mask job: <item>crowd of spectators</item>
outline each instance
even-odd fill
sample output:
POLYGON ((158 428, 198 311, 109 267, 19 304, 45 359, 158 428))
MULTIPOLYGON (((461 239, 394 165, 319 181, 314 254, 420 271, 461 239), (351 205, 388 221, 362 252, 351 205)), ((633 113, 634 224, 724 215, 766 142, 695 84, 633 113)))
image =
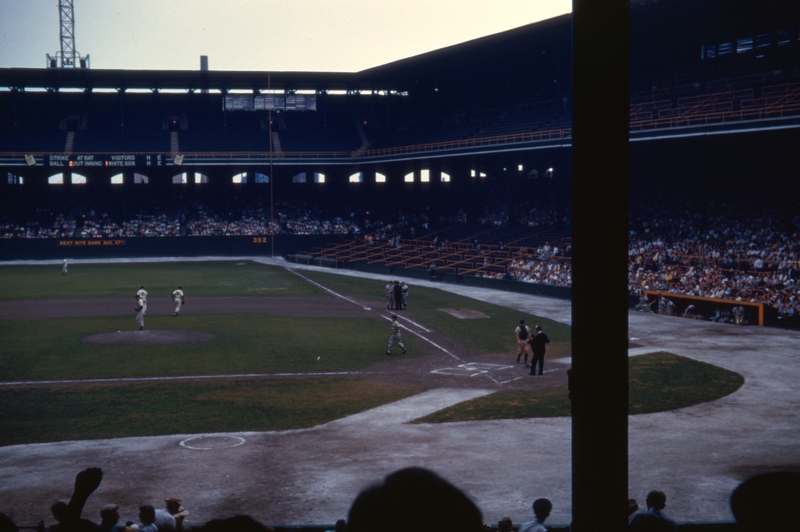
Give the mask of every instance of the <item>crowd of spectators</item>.
POLYGON ((224 213, 216 212, 201 206, 186 212, 179 212, 150 214, 146 212, 139 213, 129 220, 117 222, 106 214, 96 214, 93 210, 84 215, 68 217, 64 213, 53 214, 48 210, 36 218, 48 218, 52 220, 48 222, 37 220, 22 224, 0 223, 0 238, 116 238, 194 236, 254 236, 280 234, 310 235, 315 234, 360 234, 361 230, 358 223, 338 217, 325 219, 309 210, 294 211, 290 214, 276 213, 274 220, 270 220, 269 208, 255 207, 224 213))
MULTIPOLYGON (((790 317, 800 316, 800 216, 788 217, 783 213, 754 205, 709 204, 701 208, 685 204, 652 208, 640 206, 632 217, 629 241, 629 293, 636 295, 649 291, 671 294, 760 303, 776 308, 780 314, 790 317)), ((414 240, 428 235, 430 222, 426 209, 401 213, 390 220, 354 216, 329 218, 313 210, 280 205, 272 217, 269 207, 257 204, 241 209, 222 212, 200 204, 174 212, 141 213, 121 223, 90 209, 78 217, 48 209, 41 209, 33 221, 23 225, 0 223, 0 238, 123 238, 130 237, 295 235, 361 235, 370 243, 390 242, 395 247, 403 246, 398 236, 414 240)), ((488 245, 483 250, 485 269, 478 275, 556 286, 572 286, 569 241, 556 245, 545 244, 536 248, 509 246, 506 251, 515 250, 513 258, 494 257, 488 245)), ((546 228, 569 225, 569 214, 559 217, 555 208, 540 203, 523 201, 512 213, 504 206, 486 209, 477 221, 482 225, 546 228)), ((457 222, 467 219, 462 210, 458 215, 440 223, 457 222)))
MULTIPOLYGON (((486 523, 478 506, 460 489, 431 470, 418 467, 408 467, 389 474, 380 482, 367 487, 360 492, 351 504, 347 518, 338 520, 327 532, 372 532, 378 530, 386 532, 512 532, 515 528, 510 517, 502 517, 495 528, 486 523)), ((98 468, 88 468, 78 473, 69 503, 58 502, 50 508, 56 523, 48 527, 42 520, 34 529, 38 531, 77 532, 189 532, 194 529, 206 532, 263 532, 276 530, 245 515, 210 520, 202 526, 192 527, 186 518, 190 514, 182 505, 182 500, 170 497, 166 499, 164 509, 145 504, 138 506, 137 522, 130 519, 121 524, 120 506, 112 503, 102 506, 99 523, 83 516, 83 509, 88 499, 101 483, 103 472, 98 468)), ((733 491, 730 502, 733 515, 742 529, 775 532, 796 531, 800 525, 800 517, 795 508, 800 491, 800 473, 784 471, 758 474, 744 481, 733 491)), ((680 529, 676 521, 664 512, 667 497, 662 491, 652 490, 646 496, 646 509, 640 509, 635 499, 628 499, 628 531, 633 532, 676 532, 680 529)), ((545 524, 554 506, 548 498, 537 498, 532 505, 534 519, 516 526, 517 532, 547 532, 545 524)), ((19 528, 8 516, 0 513, 0 532, 18 532, 19 528)))
POLYGON ((800 217, 789 218, 780 212, 729 205, 710 205, 705 212, 687 206, 646 210, 642 209, 634 221, 629 240, 629 292, 637 295, 646 290, 716 299, 755 302, 778 308, 781 313, 796 314, 799 310, 797 296, 800 286, 800 217))
POLYGON ((492 206, 486 206, 478 221, 481 225, 502 226, 512 226, 534 228, 542 228, 562 226, 568 226, 571 222, 570 210, 565 208, 565 212, 560 214, 551 197, 548 201, 538 200, 531 201, 526 198, 514 205, 513 209, 506 205, 492 206))
MULTIPOLYGON (((629 242, 629 294, 640 295, 647 291, 706 298, 759 303, 776 308, 780 316, 792 317, 800 315, 800 216, 787 217, 784 213, 751 205, 711 204, 702 209, 686 205, 653 209, 641 207, 636 217, 632 218, 629 242)), ((558 286, 571 286, 570 244, 563 245, 563 249, 547 244, 536 249, 518 248, 516 255, 504 262, 505 272, 496 268, 482 272, 482 276, 558 286)), ((545 225, 557 222, 552 216, 552 211, 541 210, 542 221, 531 219, 531 223, 545 225)), ((488 219, 503 220, 502 214, 488 219)))

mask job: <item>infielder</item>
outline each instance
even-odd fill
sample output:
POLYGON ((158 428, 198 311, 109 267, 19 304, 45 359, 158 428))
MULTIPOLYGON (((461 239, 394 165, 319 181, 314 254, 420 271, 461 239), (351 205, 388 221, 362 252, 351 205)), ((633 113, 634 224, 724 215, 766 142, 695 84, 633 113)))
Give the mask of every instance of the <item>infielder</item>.
POLYGON ((143 305, 144 310, 144 314, 146 315, 147 309, 147 297, 148 293, 145 289, 144 285, 142 285, 136 294, 141 300, 143 305))
POLYGON ((185 302, 184 294, 180 285, 172 294, 173 300, 175 303, 174 316, 177 316, 180 311, 181 307, 185 302))
POLYGON ((391 350, 394 343, 396 343, 400 346, 402 350, 402 354, 406 354, 406 350, 402 341, 401 334, 401 329, 399 324, 397 321, 397 316, 393 314, 392 319, 390 326, 391 328, 391 335, 389 339, 388 344, 387 350, 385 354, 389 355, 393 354, 391 350))
POLYGON ((145 307, 143 302, 140 296, 136 294, 136 302, 135 307, 136 317, 136 321, 139 325, 139 330, 144 330, 144 323, 145 307))
POLYGON ((524 353, 524 361, 526 365, 530 351, 530 338, 531 340, 530 328, 526 326, 524 320, 520 320, 519 325, 515 330, 515 334, 518 346, 517 359, 517 363, 519 363, 522 356, 524 353))

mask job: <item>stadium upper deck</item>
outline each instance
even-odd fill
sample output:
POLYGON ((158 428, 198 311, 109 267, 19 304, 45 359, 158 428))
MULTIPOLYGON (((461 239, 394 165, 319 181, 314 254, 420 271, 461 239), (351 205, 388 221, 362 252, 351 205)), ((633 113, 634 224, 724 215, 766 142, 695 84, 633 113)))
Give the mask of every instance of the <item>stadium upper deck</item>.
MULTIPOLYGON (((38 154, 37 164, 47 164, 47 155, 161 153, 168 165, 181 153, 184 165, 215 162, 229 165, 242 160, 263 161, 272 156, 274 164, 296 164, 310 159, 323 163, 356 163, 404 159, 414 154, 454 156, 569 146, 571 137, 571 16, 567 15, 356 73, 268 72, 180 72, 68 69, 0 69, 0 117, 0 165, 25 166, 24 154, 38 154), (273 98, 273 112, 268 112, 265 98, 273 98)), ((797 8, 785 9, 780 3, 733 7, 719 0, 700 3, 683 0, 634 3, 632 13, 631 138, 637 140, 749 130, 797 127, 800 123, 800 79, 794 57, 798 56, 797 8)))

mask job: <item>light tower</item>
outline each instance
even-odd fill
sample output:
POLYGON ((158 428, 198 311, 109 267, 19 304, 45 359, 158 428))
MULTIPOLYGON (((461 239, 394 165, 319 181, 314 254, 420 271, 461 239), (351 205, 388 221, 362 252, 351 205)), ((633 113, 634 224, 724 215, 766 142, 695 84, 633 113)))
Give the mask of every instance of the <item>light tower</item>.
POLYGON ((59 0, 60 36, 60 51, 53 56, 46 54, 48 68, 75 68, 79 66, 82 68, 89 68, 89 54, 84 57, 79 54, 75 48, 74 25, 74 17, 73 0, 59 0))

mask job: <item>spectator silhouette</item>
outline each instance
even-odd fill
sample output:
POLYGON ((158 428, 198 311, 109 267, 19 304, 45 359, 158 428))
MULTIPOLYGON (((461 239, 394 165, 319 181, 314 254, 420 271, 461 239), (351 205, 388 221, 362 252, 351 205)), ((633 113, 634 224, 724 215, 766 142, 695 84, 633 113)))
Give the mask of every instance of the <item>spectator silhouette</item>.
POLYGON ((139 507, 139 519, 142 525, 139 529, 140 532, 158 532, 158 528, 155 523, 156 519, 155 510, 153 506, 149 505, 143 505, 139 507))
POLYGON ((383 483, 366 488, 356 497, 350 509, 346 531, 351 532, 372 532, 376 530, 383 532, 405 532, 409 531, 422 532, 478 532, 482 530, 482 520, 480 510, 463 492, 433 472, 419 467, 412 467, 397 471, 387 476, 383 483))
POLYGON ((338 520, 337 520, 333 528, 325 532, 342 532, 346 530, 346 522, 344 519, 340 519, 338 520))
POLYGON ((166 508, 155 509, 155 525, 159 531, 175 532, 177 529, 176 520, 166 508))
POLYGON ((189 513, 182 505, 182 500, 173 497, 164 500, 166 504, 165 509, 175 520, 176 528, 177 531, 190 531, 191 527, 185 519, 189 513))
POLYGON ((510 517, 503 517, 498 523, 497 528, 497 532, 512 532, 513 523, 510 517))
POLYGON ((634 499, 628 499, 628 519, 630 520, 631 517, 639 510, 639 506, 636 500, 634 499))
POLYGON ((119 506, 115 504, 107 504, 100 511, 101 520, 100 529, 104 532, 113 532, 120 518, 119 513, 119 506))
POLYGON ((669 532, 678 530, 677 523, 662 512, 666 505, 666 495, 660 491, 653 490, 648 493, 646 500, 647 510, 634 513, 629 522, 629 530, 632 532, 669 532))
POLYGON ((68 509, 67 503, 63 501, 56 501, 50 508, 51 514, 58 524, 53 525, 50 527, 48 527, 48 531, 56 532, 59 530, 59 526, 62 520, 66 517, 68 509))
POLYGON ((0 532, 18 532, 18 528, 12 519, 6 515, 0 512, 0 532))
POLYGON ((798 512, 798 501, 800 501, 800 472, 772 472, 754 476, 746 480, 733 491, 730 502, 732 512, 741 530, 766 530, 773 532, 796 531, 800 530, 800 512, 798 512))
POLYGON ((550 514, 552 510, 552 502, 545 498, 539 498, 533 502, 532 507, 535 517, 533 521, 526 522, 520 525, 519 532, 546 532, 544 522, 550 514))
POLYGON ((63 532, 96 532, 101 529, 96 523, 81 518, 82 511, 89 496, 97 489, 102 479, 102 470, 98 468, 87 468, 76 475, 73 493, 67 506, 66 512, 59 525, 58 531, 63 532))

